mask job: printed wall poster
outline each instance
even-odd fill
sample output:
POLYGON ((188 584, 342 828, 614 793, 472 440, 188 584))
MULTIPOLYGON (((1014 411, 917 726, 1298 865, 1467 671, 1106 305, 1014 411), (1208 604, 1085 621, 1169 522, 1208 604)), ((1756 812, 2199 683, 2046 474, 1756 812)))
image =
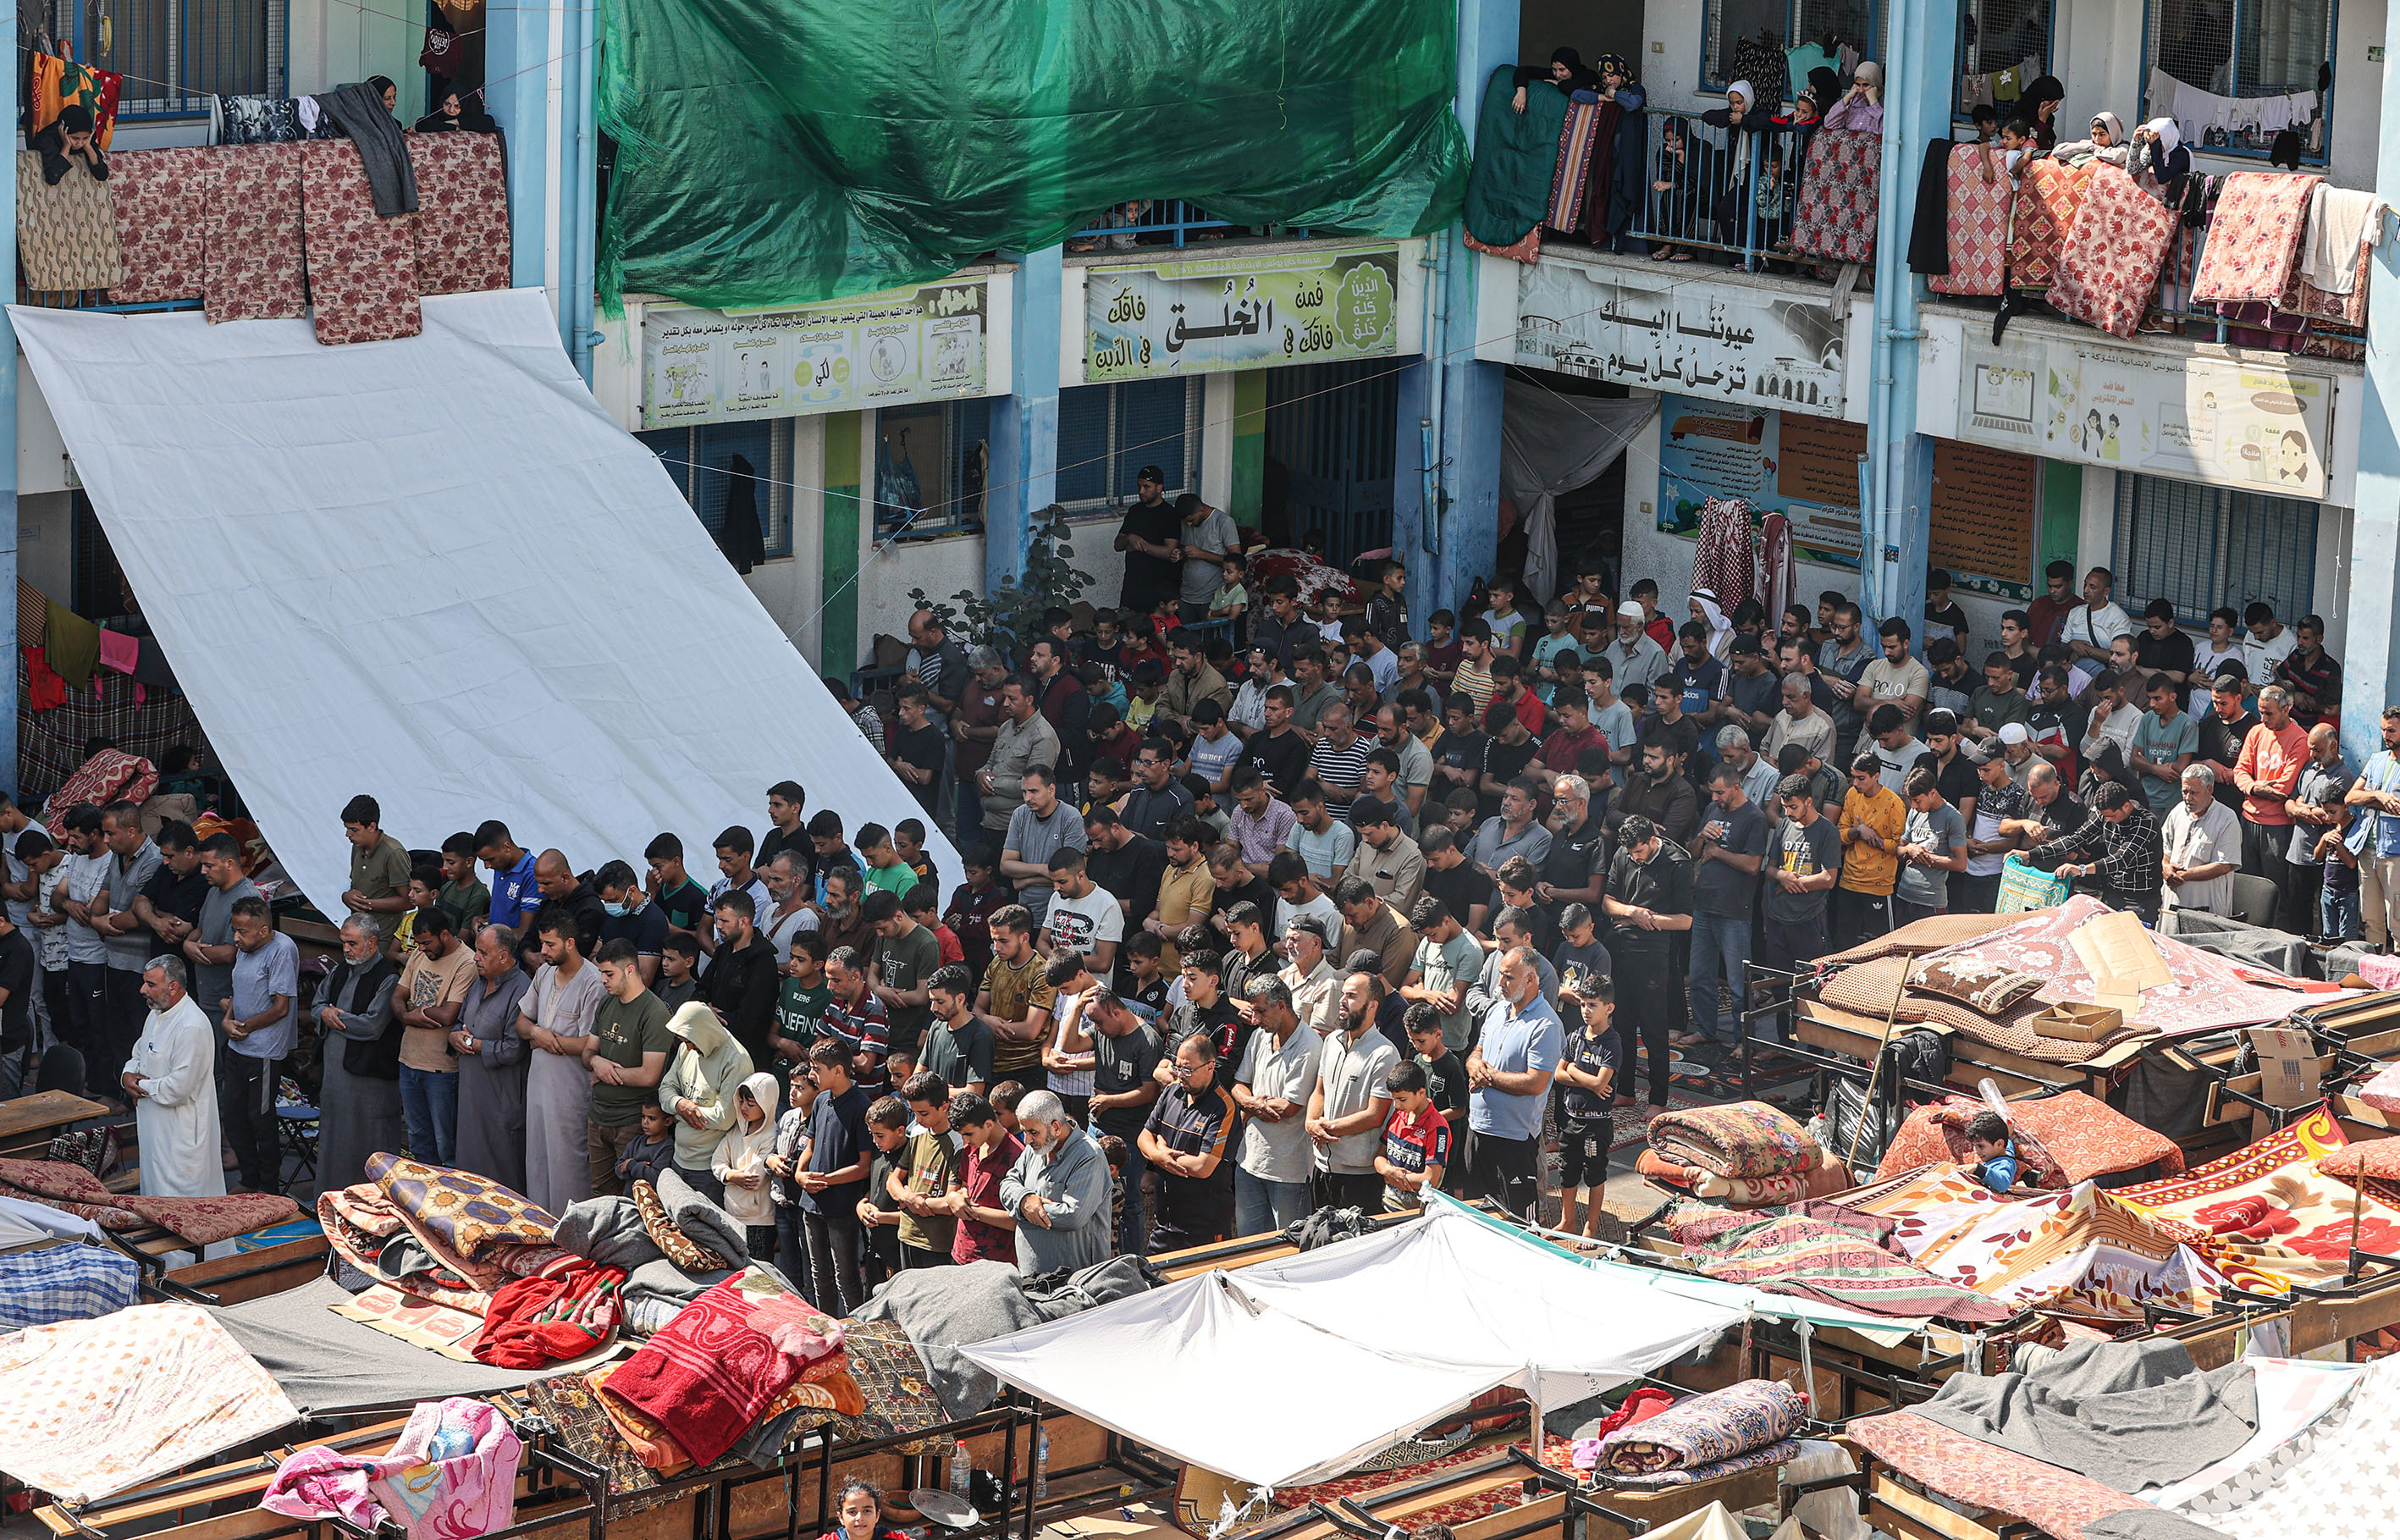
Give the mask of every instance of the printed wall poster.
POLYGON ((1846 401, 1843 320, 1823 301, 1595 264, 1549 259, 1521 269, 1515 361, 1522 365, 1711 401, 1839 419, 1846 401))
POLYGON ((1951 574, 1954 589, 2013 602, 2029 602, 2035 593, 2032 579, 2040 502, 2041 470, 2039 457, 1938 438, 1934 443, 1929 561, 1951 574))
POLYGON ((1712 496, 1748 498, 1756 516, 1780 511, 1793 521, 1795 546, 1803 559, 1855 568, 1861 552, 1858 459, 1865 451, 1864 425, 1670 394, 1661 400, 1659 463, 1662 474, 1657 525, 1661 531, 1696 538, 1701 507, 1712 496))
POLYGON ((1085 272, 1085 379, 1094 382, 1393 356, 1398 350, 1398 244, 1384 244, 1090 267, 1085 272))
POLYGON ((2077 338, 2028 336, 1993 348, 1970 334, 1963 364, 1960 437, 2045 457, 2236 488, 2282 497, 2316 500, 2325 497, 2334 380, 2328 375, 2209 355, 2153 354, 2100 347, 2077 338))
POLYGON ((784 309, 732 313, 667 304, 648 308, 643 317, 644 379, 643 428, 657 428, 818 414, 986 394, 985 339, 989 296, 986 279, 978 277, 784 309))

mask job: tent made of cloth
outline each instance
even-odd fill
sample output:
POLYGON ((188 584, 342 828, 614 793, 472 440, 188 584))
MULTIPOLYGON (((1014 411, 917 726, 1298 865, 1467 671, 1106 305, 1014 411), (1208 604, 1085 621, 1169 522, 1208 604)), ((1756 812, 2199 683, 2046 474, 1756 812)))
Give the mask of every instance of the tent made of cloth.
POLYGON ((1740 1310, 1651 1293, 1485 1224, 1452 1204, 1406 1226, 1230 1273, 1214 1272, 963 1351, 1002 1380, 1209 1471, 1256 1485, 1283 1486, 1332 1475, 1502 1384, 1519 1385, 1545 1410, 1584 1398, 1648 1372, 1741 1321, 1740 1310), (1324 1393, 1261 1397, 1255 1393, 1261 1372, 1324 1393))
MULTIPOLYGON (((102 525, 208 735, 299 888, 329 913, 349 883, 339 815, 353 794, 375 794, 387 829, 420 847, 498 815, 528 849, 559 848, 578 871, 636 852, 663 829, 702 849, 730 824, 756 827, 762 787, 791 777, 856 826, 922 812, 721 554, 656 456, 607 417, 561 347, 553 316, 539 289, 425 297, 421 336, 326 347, 306 320, 211 323, 198 312, 133 316, 14 307, 19 337, 102 525), (693 669, 627 615, 702 617, 714 651, 742 666, 693 669)), ((825 640, 827 671, 846 670, 854 637, 825 640)), ((926 842, 937 865, 957 870, 957 852, 936 828, 926 842)))

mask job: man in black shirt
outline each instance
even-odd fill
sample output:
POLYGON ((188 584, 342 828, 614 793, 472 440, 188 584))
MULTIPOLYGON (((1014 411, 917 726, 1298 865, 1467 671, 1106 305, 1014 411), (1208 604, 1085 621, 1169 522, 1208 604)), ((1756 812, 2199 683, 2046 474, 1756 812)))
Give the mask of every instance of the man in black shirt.
POLYGON ((1554 835, 1550 849, 1541 864, 1539 897, 1547 906, 1578 903, 1595 906, 1600 904, 1607 869, 1604 858, 1606 844, 1602 823, 1589 817, 1589 784, 1581 775, 1566 774, 1551 780, 1552 811, 1548 822, 1554 835))
MULTIPOLYGON (((1476 726, 1472 699, 1462 692, 1452 692, 1444 704, 1444 729, 1432 746, 1433 772, 1426 798, 1428 808, 1445 799, 1451 792, 1462 789, 1480 795, 1480 779, 1482 772, 1487 738, 1476 726)), ((1421 829, 1439 821, 1438 811, 1429 816, 1420 813, 1421 829)))
POLYGON ((1617 1021, 1622 1069, 1615 1100, 1629 1105, 1637 1035, 1648 1053, 1649 1102, 1657 1109, 1668 1106, 1670 1031, 1682 1015, 1672 967, 1672 935, 1690 929, 1696 890, 1689 857, 1664 838, 1651 819, 1634 814, 1624 821, 1605 889, 1604 906, 1612 922, 1611 951, 1616 965, 1617 1021))
POLYGON ((2232 776, 2249 730, 2259 725, 2259 718, 2250 707, 2245 695, 2246 672, 2241 664, 2229 661, 2223 664, 2213 684, 2211 708, 2198 720, 2198 746, 2194 762, 2208 766, 2216 778, 2216 786, 2227 787, 2236 785, 2232 776))
POLYGON ((1493 884, 1468 862, 1457 843, 1456 833, 1446 825, 1438 825, 1426 830, 1418 842, 1427 861, 1424 893, 1440 900, 1445 909, 1471 930, 1478 928, 1482 911, 1490 908, 1493 884))
POLYGON ((717 954, 702 980, 702 998, 716 1011, 730 1031, 750 1054, 753 1065, 771 1065, 776 1056, 768 1041, 782 980, 780 960, 755 929, 756 907, 747 891, 733 888, 716 897, 714 912, 718 938, 717 954))
MULTIPOLYGON (((155 838, 161 855, 161 865, 136 897, 133 906, 136 918, 155 932, 170 952, 180 952, 183 942, 196 934, 202 906, 211 887, 200 868, 197 840, 190 825, 179 820, 167 820, 155 838)), ((415 875, 430 876, 430 891, 438 893, 442 881, 437 868, 415 875)))
POLYGON ((1263 708, 1265 729, 1253 733, 1247 742, 1241 762, 1259 770, 1266 778, 1275 797, 1288 799, 1307 776, 1312 744, 1291 723, 1297 696, 1289 684, 1275 686, 1268 690, 1263 708))
POLYGON ((1095 883, 1116 897, 1123 906, 1125 934, 1131 936, 1153 912, 1160 884, 1167 864, 1164 846, 1129 829, 1111 809, 1096 805, 1084 818, 1087 844, 1086 872, 1095 883))
POLYGON ((0 991, 5 991, 5 1001, 0 1001, 0 1099, 14 1097, 26 1088, 25 1066, 34 1041, 32 1004, 36 977, 35 959, 30 938, 9 920, 5 906, 0 906, 0 991))
POLYGON ((1495 816, 1508 786, 1524 773, 1541 746, 1531 734, 1513 705, 1506 702, 1496 702, 1486 715, 1492 732, 1485 738, 1480 776, 1478 787, 1480 818, 1495 816))
POLYGON ((2145 629, 2134 637, 2134 658, 2139 670, 2146 675, 2163 673, 2181 692, 2189 687, 2195 663, 2195 647, 2189 634, 2177 628, 2174 605, 2170 600, 2155 599, 2146 608, 2145 629))
POLYGON ((1112 549, 1126 555, 1120 606, 1139 615, 1149 615, 1162 596, 1180 595, 1181 579, 1180 521, 1173 507, 1163 500, 1163 472, 1154 465, 1141 468, 1137 480, 1138 503, 1127 507, 1112 549))
POLYGON ((938 815, 935 800, 948 744, 943 729, 929 720, 927 693, 921 685, 904 685, 896 695, 898 724, 886 729, 886 756, 904 784, 929 815, 938 815))

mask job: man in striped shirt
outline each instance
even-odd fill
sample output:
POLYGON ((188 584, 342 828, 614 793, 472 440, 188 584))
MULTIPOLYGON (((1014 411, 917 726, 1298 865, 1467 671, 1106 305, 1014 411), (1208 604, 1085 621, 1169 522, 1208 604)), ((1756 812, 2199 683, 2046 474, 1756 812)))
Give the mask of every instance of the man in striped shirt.
POLYGON ((1233 1217, 1233 1164, 1225 1158, 1239 1115, 1229 1093, 1219 1082, 1217 1049, 1207 1032, 1187 1035, 1174 1051, 1174 1078, 1155 1102, 1138 1139, 1140 1156, 1159 1170, 1159 1213, 1151 1236, 1152 1255, 1226 1239, 1233 1217))
POLYGON ((1329 704, 1319 721, 1320 732, 1310 757, 1311 776, 1323 787, 1330 801, 1337 811, 1345 811, 1358 794, 1372 743, 1356 730, 1356 718, 1347 704, 1329 704))

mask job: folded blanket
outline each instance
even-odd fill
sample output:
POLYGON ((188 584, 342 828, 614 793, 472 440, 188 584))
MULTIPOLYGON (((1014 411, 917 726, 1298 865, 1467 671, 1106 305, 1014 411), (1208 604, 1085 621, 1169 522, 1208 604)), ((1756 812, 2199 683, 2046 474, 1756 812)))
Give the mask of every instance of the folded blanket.
MULTIPOLYGON (((452 1281, 444 1282, 441 1274, 432 1272, 395 1273, 387 1270, 381 1258, 385 1247, 392 1243, 361 1235, 320 1204, 319 1216, 329 1245, 334 1254, 370 1280, 390 1285, 410 1295, 480 1316, 488 1312, 492 1295, 487 1291, 459 1286, 453 1274, 452 1281)), ((414 1243, 414 1236, 398 1237, 414 1243)))
POLYGON ((1781 1111, 1763 1102, 1751 1101, 1666 1112, 1649 1124, 1649 1148, 1672 1165, 1694 1166, 1721 1177, 1752 1179, 1815 1168, 1820 1163, 1820 1151, 1801 1125, 1781 1111))
POLYGON ((736 1267, 753 1260, 748 1249, 746 1227, 716 1203, 693 1188, 671 1166, 661 1171, 654 1189, 676 1229, 695 1244, 722 1256, 736 1267))
POLYGON ((340 1518, 355 1527, 371 1531, 389 1519, 415 1540, 467 1540, 511 1526, 522 1444, 499 1410, 481 1400, 453 1397, 438 1402, 419 1402, 393 1447, 381 1456, 350 1456, 323 1444, 305 1448, 282 1462, 259 1506, 278 1513, 307 1519, 340 1518))
POLYGON ((366 1167, 368 1176, 403 1216, 446 1248, 470 1263, 489 1262, 498 1247, 515 1245, 550 1246, 558 1223, 554 1217, 521 1194, 475 1173, 430 1165, 388 1153, 370 1155, 366 1167))
POLYGON ((587 1373, 584 1378, 614 1429, 633 1450, 642 1464, 668 1479, 693 1467, 694 1461, 671 1430, 623 1401, 605 1394, 607 1382, 623 1363, 604 1364, 587 1373))
POLYGON ((366 1235, 381 1238, 396 1234, 406 1228, 405 1220, 376 1185, 370 1182, 321 1192, 318 1201, 320 1210, 329 1208, 357 1232, 366 1235))
POLYGON ((510 1369, 537 1369, 544 1364, 576 1357, 604 1343, 617 1327, 625 1272, 585 1262, 558 1276, 535 1275, 511 1283, 495 1294, 473 1354, 479 1361, 510 1369))
POLYGON ((258 1193, 212 1196, 168 1197, 112 1193, 97 1176, 79 1164, 62 1161, 0 1159, 0 1195, 22 1196, 65 1208, 112 1230, 134 1230, 152 1224, 195 1245, 211 1244, 297 1217, 299 1205, 279 1194, 258 1193))
POLYGON ((1637 1492, 1663 1490, 1671 1487, 1700 1483, 1758 1468, 1783 1465, 1798 1457, 1801 1448, 1797 1441, 1786 1439, 1697 1467, 1668 1469, 1639 1476, 1610 1474, 1604 1477, 1607 1485, 1617 1490, 1637 1492))
POLYGON ((1889 1233, 1888 1223, 1863 1216, 1860 1226, 1794 1214, 1760 1215, 1721 1231, 1704 1210, 1697 1224, 1672 1223, 1673 1233, 1684 1249, 1684 1260, 1708 1276, 1780 1294, 1811 1299, 1896 1318, 1996 1322, 2015 1314, 2012 1307, 1932 1275, 1892 1245, 1877 1244, 1876 1232, 1889 1233))
POLYGON ((660 1261, 666 1254, 649 1236, 641 1213, 632 1199, 621 1197, 597 1197, 575 1204, 561 1218, 552 1240, 556 1246, 598 1264, 621 1268, 629 1274, 649 1262, 660 1261))
POLYGON ((611 1375, 602 1392, 603 1401, 619 1401, 662 1426, 670 1427, 694 1463, 705 1465, 732 1447, 801 1372, 804 1361, 794 1351, 826 1358, 843 1343, 842 1329, 757 1269, 749 1269, 707 1290, 611 1375))
POLYGON ((1751 1380, 1686 1399, 1637 1425, 1621 1429, 1603 1438, 1596 1470, 1606 1479, 1652 1476, 1673 1470, 1693 1470, 1730 1459, 1784 1439, 1804 1416, 1807 1406, 1797 1392, 1780 1381, 1751 1380))
POLYGON ((688 1236, 675 1222, 653 1187, 648 1182, 637 1180, 631 1184, 632 1201, 643 1223, 648 1241, 677 1269, 687 1273, 721 1272, 733 1266, 729 1258, 688 1236))

